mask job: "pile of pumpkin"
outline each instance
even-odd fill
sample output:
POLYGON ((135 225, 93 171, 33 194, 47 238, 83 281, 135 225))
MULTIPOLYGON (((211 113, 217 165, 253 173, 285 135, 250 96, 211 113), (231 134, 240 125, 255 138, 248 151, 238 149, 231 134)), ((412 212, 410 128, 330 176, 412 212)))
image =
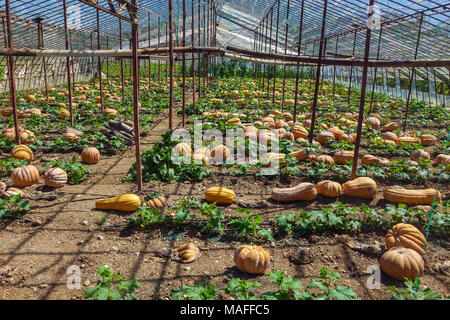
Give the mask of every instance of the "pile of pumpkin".
MULTIPOLYGON (((11 181, 13 186, 8 187, 5 183, 0 181, 0 196, 5 197, 11 196, 19 194, 24 195, 24 191, 19 187, 25 187, 33 185, 39 182, 40 176, 39 171, 34 165, 30 164, 34 159, 34 155, 31 149, 25 145, 16 145, 11 152, 11 158, 13 158, 27 161, 28 165, 14 169, 11 174, 11 181)), ((60 188, 66 185, 68 180, 68 175, 63 169, 55 167, 57 168, 51 168, 44 173, 44 184, 49 187, 56 188, 60 188)), ((95 147, 89 147, 82 150, 81 157, 82 161, 87 164, 94 164, 99 162, 100 158, 100 152, 95 147)))

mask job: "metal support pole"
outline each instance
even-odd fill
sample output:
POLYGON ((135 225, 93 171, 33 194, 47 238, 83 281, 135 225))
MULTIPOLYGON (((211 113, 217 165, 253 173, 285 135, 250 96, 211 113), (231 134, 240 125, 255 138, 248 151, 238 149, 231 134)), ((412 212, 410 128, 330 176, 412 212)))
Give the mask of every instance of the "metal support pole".
MULTIPOLYGON (((352 74, 353 66, 350 67, 349 85, 348 90, 347 103, 351 102, 350 101, 351 90, 352 80, 352 74)), ((357 29, 355 29, 355 33, 353 45, 352 54, 353 55, 355 54, 355 50, 357 35, 357 29)))
MULTIPOLYGON (((351 180, 355 179, 356 175, 358 160, 361 137, 362 126, 364 114, 365 98, 368 68, 369 53, 370 49, 371 28, 366 27, 366 31, 365 48, 364 59, 364 63, 362 75, 361 91, 359 107, 359 112, 357 132, 353 161, 352 165, 351 180)), ((368 21, 372 21, 372 9, 370 9, 368 15, 368 21)), ((373 8, 374 0, 370 0, 369 4, 369 8, 373 8)))
MULTIPOLYGON (((8 67, 8 75, 10 87, 10 101, 13 112, 16 140, 18 144, 21 144, 20 132, 19 127, 17 109, 17 100, 15 78, 15 61, 13 56, 7 57, 8 67)), ((7 31, 8 45, 9 49, 13 49, 12 30, 11 23, 10 0, 5 0, 6 14, 7 31)))
MULTIPOLYGON (((299 75, 299 63, 297 63, 296 70, 296 82, 295 87, 294 108, 294 112, 293 119, 294 123, 296 122, 297 112, 298 89, 299 75)), ((303 22, 304 4, 304 0, 302 0, 301 7, 301 12, 299 30, 299 38, 298 43, 299 41, 298 50, 298 54, 300 57, 301 49, 302 38, 303 22)))
MULTIPOLYGON (((191 57, 192 59, 192 67, 191 65, 192 73, 192 92, 193 98, 192 96, 193 102, 193 109, 196 114, 196 93, 195 72, 195 53, 193 49, 192 51, 191 57)), ((192 0, 191 9, 191 44, 192 48, 194 47, 195 43, 195 35, 194 31, 195 27, 194 20, 195 17, 194 12, 194 0, 192 0)))
MULTIPOLYGON (((37 23, 38 35, 38 46, 39 50, 44 48, 43 31, 43 25, 42 23, 43 19, 39 17, 35 19, 36 23, 37 23)), ((46 59, 44 56, 42 59, 43 63, 44 80, 45 92, 47 101, 48 99, 48 89, 47 72, 47 68, 46 59)))
MULTIPOLYGON (((125 98, 124 79, 124 73, 123 58, 121 57, 119 57, 120 62, 121 80, 121 86, 122 98, 122 102, 124 102, 125 98)), ((120 48, 121 50, 123 45, 122 42, 122 23, 120 17, 119 19, 119 36, 120 48)))
POLYGON ((173 97, 173 66, 174 62, 173 47, 173 17, 172 0, 169 0, 169 55, 169 82, 170 80, 169 89, 169 129, 172 130, 173 128, 173 102, 174 104, 173 97))
MULTIPOLYGON (((287 5, 286 21, 285 32, 284 55, 285 54, 287 54, 287 43, 289 27, 289 22, 288 24, 289 16, 290 0, 288 0, 287 5)), ((285 90, 285 81, 286 65, 284 65, 283 68, 283 78, 282 97, 282 111, 284 111, 285 90)))
MULTIPOLYGON (((103 92, 102 65, 101 57, 98 57, 98 67, 99 83, 100 95, 100 99, 101 111, 104 112, 103 92)), ((99 11, 98 7, 96 11, 97 25, 97 34, 98 50, 102 49, 101 48, 101 43, 100 26, 99 11)))
MULTIPOLYGON (((405 117, 404 120, 403 131, 406 131, 408 113, 409 109, 409 105, 413 80, 414 80, 415 70, 413 66, 411 73, 411 77, 410 77, 408 93, 406 103, 405 117)), ((424 14, 423 12, 420 19, 418 33, 417 38, 415 51, 414 55, 414 59, 417 59, 418 50, 419 48, 422 25, 424 14)))
POLYGON ((312 110, 311 125, 309 135, 309 143, 312 143, 314 133, 314 129, 316 117, 317 100, 318 96, 319 85, 321 66, 322 53, 324 38, 326 19, 327 7, 328 1, 324 0, 323 15, 322 21, 321 36, 319 44, 318 62, 317 66, 316 75, 316 79, 314 93, 312 110))
MULTIPOLYGON (((185 127, 185 113, 186 99, 185 95, 186 91, 186 83, 185 79, 186 65, 186 56, 184 52, 182 55, 182 127, 185 127)), ((182 21, 182 46, 185 47, 186 45, 186 0, 183 0, 182 5, 183 12, 182 21)))
MULTIPOLYGON (((275 47, 275 53, 279 52, 278 51, 278 40, 279 22, 280 4, 281 0, 279 0, 277 6, 277 17, 276 28, 275 47)), ((278 66, 274 65, 274 70, 273 87, 273 91, 272 102, 276 101, 275 100, 275 96, 276 80, 277 67, 278 66)))
MULTIPOLYGON (((132 59, 133 81, 133 102, 134 118, 135 140, 136 148, 135 146, 136 159, 137 179, 138 191, 142 191, 142 174, 141 163, 140 144, 139 113, 139 82, 138 57, 137 53, 138 45, 138 26, 134 22, 131 26, 132 40, 131 39, 132 51, 132 59)), ((134 15, 137 15, 137 9, 132 8, 134 15)), ((136 6, 136 0, 132 0, 132 4, 136 6)))
MULTIPOLYGON (((70 120, 71 126, 75 125, 74 124, 73 110, 72 99, 71 77, 70 62, 70 57, 66 57, 66 67, 68 83, 69 100, 70 120)), ((67 15, 66 0, 63 0, 64 21, 65 35, 65 45, 67 51, 69 48, 68 30, 67 15)))

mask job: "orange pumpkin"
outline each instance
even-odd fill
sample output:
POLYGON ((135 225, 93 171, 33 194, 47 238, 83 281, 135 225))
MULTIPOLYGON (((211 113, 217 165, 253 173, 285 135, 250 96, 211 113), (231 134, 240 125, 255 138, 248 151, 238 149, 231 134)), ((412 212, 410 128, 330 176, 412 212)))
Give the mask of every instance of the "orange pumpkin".
POLYGON ((252 274, 263 274, 268 267, 270 262, 270 253, 261 246, 245 245, 241 245, 235 250, 234 257, 234 261, 239 270, 252 274))
POLYGON ((389 276, 395 279, 400 280, 404 280, 404 278, 413 279, 419 276, 423 275, 424 266, 424 262, 420 254, 413 250, 408 248, 400 247, 393 247, 383 254, 383 255, 380 259, 380 266, 383 272, 389 276))
POLYGON ((81 156, 82 162, 86 163, 87 164, 95 164, 99 162, 100 160, 100 153, 98 149, 94 147, 89 147, 87 148, 86 148, 82 151, 81 156))
POLYGON ((39 172, 35 166, 31 165, 27 165, 27 166, 14 169, 11 175, 11 178, 13 185, 20 187, 29 186, 34 184, 38 182, 39 180, 39 172))
POLYGON ((412 249, 422 255, 423 250, 426 246, 427 242, 423 234, 414 226, 410 224, 400 223, 395 225, 389 230, 385 236, 385 244, 387 249, 395 247, 403 247, 412 249))

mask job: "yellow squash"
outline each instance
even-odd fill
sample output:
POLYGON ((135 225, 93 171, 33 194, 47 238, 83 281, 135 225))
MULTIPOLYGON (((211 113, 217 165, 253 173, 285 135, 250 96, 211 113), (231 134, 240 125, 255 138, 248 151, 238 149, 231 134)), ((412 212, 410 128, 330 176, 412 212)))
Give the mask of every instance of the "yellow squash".
POLYGON ((229 204, 233 203, 235 198, 235 194, 233 190, 227 188, 221 187, 212 187, 208 189, 207 190, 205 194, 205 199, 209 202, 215 202, 219 204, 229 204))
POLYGON ((96 201, 96 209, 112 210, 128 212, 132 212, 136 210, 141 204, 139 196, 132 194, 124 194, 119 196, 110 198, 100 199, 96 201))

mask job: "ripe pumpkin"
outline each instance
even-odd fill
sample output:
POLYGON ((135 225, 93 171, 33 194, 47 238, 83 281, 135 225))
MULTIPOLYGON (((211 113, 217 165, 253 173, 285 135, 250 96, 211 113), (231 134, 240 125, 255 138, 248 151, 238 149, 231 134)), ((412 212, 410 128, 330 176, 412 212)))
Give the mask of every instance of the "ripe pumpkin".
POLYGON ((70 112, 66 109, 62 108, 60 108, 60 113, 58 114, 58 118, 60 119, 64 119, 70 116, 70 112))
POLYGON ((338 140, 339 140, 339 138, 345 133, 338 127, 334 126, 330 128, 329 127, 328 131, 333 133, 335 139, 338 140))
POLYGON ((422 204, 427 204, 431 205, 436 195, 436 201, 438 204, 441 200, 441 195, 439 191, 435 189, 431 188, 425 189, 408 189, 391 187, 387 187, 384 191, 383 196, 385 200, 395 203, 409 204, 413 204, 417 205, 422 204))
POLYGON ((166 200, 164 196, 158 194, 153 198, 151 199, 146 202, 147 206, 154 208, 159 208, 163 207, 166 203, 166 200))
POLYGON ((401 125, 397 122, 390 122, 386 124, 387 125, 382 126, 381 130, 384 131, 393 131, 397 130, 400 126, 401 125))
POLYGON ((327 155, 320 155, 314 160, 312 161, 328 164, 333 164, 335 163, 333 158, 331 156, 327 155))
POLYGON ((380 128, 380 120, 375 117, 369 117, 368 119, 364 121, 364 124, 371 127, 376 130, 379 130, 380 128))
POLYGON ((98 149, 94 147, 89 147, 87 148, 86 148, 82 151, 81 156, 82 162, 86 163, 87 164, 95 164, 99 162, 100 160, 100 153, 98 149))
POLYGON ((132 194, 123 194, 115 197, 96 200, 95 204, 97 209, 112 210, 128 212, 132 212, 136 210, 141 204, 139 196, 132 194))
POLYGON ((383 166, 389 165, 390 161, 388 159, 374 156, 369 154, 365 155, 361 158, 361 163, 364 164, 368 164, 370 165, 375 164, 383 166))
POLYGON ((302 149, 299 149, 293 152, 289 153, 289 155, 294 157, 299 161, 301 161, 306 160, 307 156, 307 155, 306 151, 302 149))
POLYGON ((5 197, 13 196, 19 194, 23 197, 25 196, 25 192, 22 190, 18 188, 12 187, 8 187, 6 191, 5 190, 2 196, 5 197))
POLYGON ((291 133, 293 134, 295 139, 302 138, 307 138, 308 136, 308 131, 302 126, 298 125, 294 125, 291 129, 291 133))
POLYGON ((420 159, 430 159, 430 154, 427 152, 421 149, 415 149, 411 154, 410 159, 414 161, 419 162, 420 159))
POLYGON ((219 204, 230 204, 234 202, 235 198, 235 194, 233 190, 223 187, 211 187, 209 188, 208 188, 205 194, 205 199, 209 202, 215 202, 219 204))
POLYGON ((313 183, 305 182, 299 184, 296 186, 289 188, 274 188, 272 191, 271 197, 274 201, 285 202, 295 201, 300 200, 304 200, 309 201, 314 199, 317 195, 317 191, 313 183))
POLYGON ((317 141, 322 145, 330 141, 334 141, 335 140, 334 135, 332 132, 326 131, 324 131, 320 133, 319 134, 316 138, 316 142, 317 141))
POLYGON ((246 272, 252 274, 263 274, 269 266, 270 260, 270 255, 269 251, 260 246, 248 245, 241 245, 235 250, 234 257, 234 261, 237 267, 241 271, 246 272))
POLYGON ((403 136, 398 138, 397 143, 398 144, 404 143, 405 144, 415 144, 420 143, 420 139, 417 137, 405 136, 403 136))
POLYGON ((423 134, 419 136, 419 138, 423 146, 431 146, 437 143, 437 137, 433 135, 429 134, 423 134))
POLYGON ((284 120, 278 119, 277 119, 274 124, 276 129, 281 128, 285 128, 289 127, 288 122, 287 124, 284 120))
POLYGON ((450 159, 450 155, 442 154, 440 154, 436 156, 435 160, 435 164, 444 164, 444 162, 448 159, 450 159))
POLYGON ((4 196, 3 195, 6 190, 7 186, 4 182, 0 181, 0 196, 4 196))
POLYGON ((286 165, 286 161, 284 159, 286 155, 283 153, 277 153, 267 152, 265 156, 261 155, 263 159, 264 158, 265 158, 270 161, 264 166, 271 166, 273 161, 275 166, 277 165, 284 166, 286 165))
POLYGON ((37 168, 32 165, 28 165, 24 167, 15 168, 12 173, 11 176, 12 182, 14 186, 22 187, 27 186, 33 185, 39 181, 39 172, 37 168))
POLYGON ((24 145, 18 145, 14 147, 11 152, 11 158, 26 160, 29 164, 33 159, 34 157, 32 151, 28 146, 24 145))
POLYGON ((44 181, 46 186, 57 188, 63 187, 67 183, 68 177, 67 173, 62 169, 60 168, 50 168, 44 175, 44 181))
POLYGON ((316 185, 316 189, 318 193, 324 196, 329 197, 337 197, 341 195, 342 193, 342 188, 340 183, 329 180, 325 180, 318 182, 316 185))
POLYGON ((1 110, 1 114, 4 116, 11 116, 13 113, 13 108, 11 107, 6 107, 1 110))
POLYGON ((114 109, 108 108, 104 110, 104 114, 108 117, 112 119, 116 118, 118 114, 118 111, 114 109))
POLYGON ((424 262, 420 254, 413 250, 408 248, 400 247, 394 247, 385 252, 380 259, 380 266, 383 272, 389 276, 395 279, 400 280, 405 280, 403 278, 414 279, 418 276, 422 276, 424 268, 424 262))
POLYGON ((382 139, 387 140, 389 140, 397 142, 398 140, 398 138, 396 134, 392 132, 388 131, 389 132, 384 132, 382 135, 382 139))
POLYGON ((186 143, 182 142, 184 143, 178 143, 174 148, 174 153, 177 155, 192 155, 192 149, 190 145, 186 143))
POLYGON ((199 254, 199 249, 192 243, 186 243, 186 244, 171 250, 174 255, 176 260, 180 260, 183 263, 191 263, 195 261, 198 258, 199 254))
POLYGON ((348 181, 343 184, 344 192, 346 195, 355 197, 364 198, 372 198, 376 195, 377 191, 377 186, 376 182, 372 179, 367 177, 359 177, 348 181))
POLYGON ((427 242, 423 234, 414 226, 410 224, 400 223, 395 225, 389 230, 385 236, 385 244, 387 249, 395 247, 402 247, 411 249, 415 251, 420 254, 422 254, 423 250, 426 246, 427 242))
POLYGON ((282 114, 282 116, 286 122, 287 121, 293 120, 293 115, 291 113, 287 112, 286 112, 282 114))
POLYGON ((211 158, 215 161, 213 162, 220 163, 225 162, 230 156, 231 152, 230 151, 226 146, 222 145, 218 145, 212 149, 211 152, 211 158))
POLYGON ((340 164, 347 164, 347 162, 353 163, 354 151, 338 151, 333 155, 333 159, 335 163, 340 164))

